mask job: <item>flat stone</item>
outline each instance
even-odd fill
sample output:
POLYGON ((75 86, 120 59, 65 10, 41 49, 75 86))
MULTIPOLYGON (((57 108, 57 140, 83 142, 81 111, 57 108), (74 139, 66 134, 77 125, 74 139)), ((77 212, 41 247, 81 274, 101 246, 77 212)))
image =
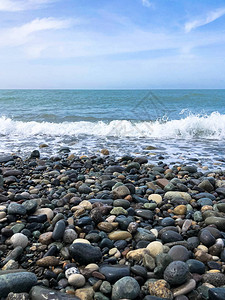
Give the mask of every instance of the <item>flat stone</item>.
POLYGON ((29 295, 30 295, 31 300, 44 300, 48 299, 60 300, 66 300, 70 299, 79 300, 81 299, 75 296, 71 294, 71 295, 67 293, 63 293, 52 289, 41 286, 34 286, 31 290, 29 295))
POLYGON ((222 288, 210 288, 208 293, 209 297, 209 300, 224 300, 225 298, 225 289, 224 287, 222 288))
POLYGON ((158 194, 152 194, 148 196, 148 200, 151 201, 153 201, 158 204, 162 202, 162 196, 158 194))
POLYGON ((17 215, 25 215, 26 213, 26 208, 22 205, 15 202, 11 202, 8 207, 8 214, 17 215))
POLYGON ((188 202, 191 200, 191 196, 187 193, 185 192, 169 191, 165 193, 164 197, 167 199, 171 200, 177 198, 182 198, 188 202))
POLYGON ((66 225, 65 226, 65 221, 63 220, 59 220, 55 225, 52 235, 52 239, 56 241, 59 240, 61 240, 63 238, 66 225))
POLYGON ((164 244, 167 243, 175 242, 178 241, 182 241, 183 239, 183 238, 180 234, 176 232, 171 230, 169 230, 165 231, 161 236, 161 239, 164 244))
POLYGON ((201 275, 205 273, 205 264, 198 260, 192 259, 190 259, 186 261, 186 265, 187 264, 189 268, 189 272, 192 273, 196 273, 201 275))
POLYGON ((99 262, 102 258, 102 254, 99 248, 93 246, 89 244, 83 243, 74 243, 69 247, 69 251, 71 256, 74 260, 80 264, 82 264, 86 265, 90 263, 94 263, 99 262))
POLYGON ((0 285, 1 297, 7 297, 7 295, 11 292, 16 293, 29 292, 33 285, 34 286, 37 282, 37 278, 35 274, 30 272, 17 272, 15 273, 10 273, 2 275, 0 275, 0 285))
POLYGON ((104 266, 100 267, 99 272, 103 274, 106 278, 107 281, 111 283, 115 283, 118 280, 124 277, 125 276, 130 276, 130 267, 128 266, 118 265, 112 266, 114 265, 102 265, 104 266))
POLYGON ((55 266, 59 265, 59 259, 54 256, 47 256, 45 257, 44 257, 38 260, 37 261, 36 263, 37 265, 42 267, 55 266))
POLYGON ((124 240, 132 238, 132 235, 127 231, 121 231, 117 230, 119 231, 115 231, 108 234, 109 239, 112 240, 116 240, 114 241, 120 240, 124 240))
POLYGON ((216 217, 212 216, 213 217, 209 217, 205 219, 205 224, 209 225, 213 224, 216 225, 219 230, 225 231, 225 218, 220 217, 216 217))

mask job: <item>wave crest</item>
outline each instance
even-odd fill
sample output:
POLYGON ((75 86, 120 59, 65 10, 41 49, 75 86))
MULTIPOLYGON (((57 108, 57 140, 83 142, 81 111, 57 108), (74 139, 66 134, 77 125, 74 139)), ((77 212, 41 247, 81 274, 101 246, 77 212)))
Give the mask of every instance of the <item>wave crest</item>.
POLYGON ((77 122, 65 122, 59 123, 30 121, 30 122, 16 121, 12 119, 4 117, 0 117, 0 134, 12 136, 16 135, 24 137, 29 137, 38 135, 57 136, 97 135, 97 136, 140 137, 164 139, 177 138, 187 139, 192 138, 206 138, 221 139, 225 137, 225 115, 215 112, 214 112, 209 115, 202 116, 193 114, 179 120, 159 121, 149 122, 151 121, 133 122, 126 120, 115 120, 108 123, 102 121, 96 122, 83 121, 77 122))

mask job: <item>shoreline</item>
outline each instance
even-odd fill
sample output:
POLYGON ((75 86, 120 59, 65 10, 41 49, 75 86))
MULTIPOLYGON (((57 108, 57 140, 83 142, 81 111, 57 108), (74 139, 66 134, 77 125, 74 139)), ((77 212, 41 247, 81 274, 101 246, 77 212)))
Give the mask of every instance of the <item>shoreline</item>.
POLYGON ((0 251, 1 256, 0 289, 4 298, 10 293, 23 293, 24 299, 44 299, 53 292, 56 299, 90 299, 114 300, 126 298, 151 300, 153 296, 169 299, 189 299, 206 299, 201 295, 207 295, 209 300, 215 299, 216 292, 224 300, 225 290, 225 251, 224 247, 225 235, 225 169, 214 171, 197 169, 197 162, 186 165, 178 164, 170 166, 159 160, 155 165, 149 164, 147 158, 142 156, 132 157, 127 155, 118 160, 109 156, 76 156, 65 152, 45 159, 41 158, 38 150, 32 152, 29 159, 0 156, 0 236, 1 240, 0 251))

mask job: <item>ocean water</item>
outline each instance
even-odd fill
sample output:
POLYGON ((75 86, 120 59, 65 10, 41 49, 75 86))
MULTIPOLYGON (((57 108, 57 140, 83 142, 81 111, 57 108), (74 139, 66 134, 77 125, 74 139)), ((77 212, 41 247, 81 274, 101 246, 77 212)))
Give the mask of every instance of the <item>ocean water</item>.
POLYGON ((224 166, 225 158, 225 90, 0 90, 0 155, 13 153, 25 156, 35 149, 39 149, 39 145, 44 143, 49 146, 40 150, 42 156, 56 154, 62 147, 66 146, 70 148, 71 152, 80 155, 100 154, 101 148, 107 148, 112 156, 119 157, 125 154, 140 155, 147 155, 152 163, 162 160, 170 163, 198 161, 200 165, 217 166, 224 166))

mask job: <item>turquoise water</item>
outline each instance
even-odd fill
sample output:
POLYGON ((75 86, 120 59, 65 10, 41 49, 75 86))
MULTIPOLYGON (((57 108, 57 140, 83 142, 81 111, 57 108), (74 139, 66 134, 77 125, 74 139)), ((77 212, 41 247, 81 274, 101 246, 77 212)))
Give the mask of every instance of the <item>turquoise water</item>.
POLYGON ((126 153, 137 154, 148 154, 151 159, 156 160, 159 155, 163 155, 165 159, 177 161, 184 159, 199 158, 201 162, 209 164, 212 158, 222 164, 224 149, 225 127, 225 90, 82 90, 0 90, 0 136, 1 142, 0 153, 20 153, 25 154, 37 147, 42 143, 47 143, 49 147, 41 150, 43 155, 56 153, 63 146, 69 146, 72 152, 79 154, 96 154, 103 148, 108 148, 112 155, 119 156, 126 153), (149 153, 145 148, 150 145, 156 147, 155 153, 149 153))

